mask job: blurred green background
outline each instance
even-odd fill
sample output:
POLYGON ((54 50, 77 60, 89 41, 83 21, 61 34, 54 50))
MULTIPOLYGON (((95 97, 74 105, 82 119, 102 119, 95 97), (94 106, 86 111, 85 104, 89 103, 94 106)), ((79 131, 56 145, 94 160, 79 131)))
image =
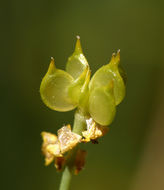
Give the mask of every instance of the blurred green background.
POLYGON ((108 63, 113 52, 121 48, 121 63, 127 72, 128 79, 126 99, 118 107, 115 120, 111 126, 110 132, 102 139, 98 145, 87 144, 85 147, 88 151, 86 167, 79 175, 73 178, 70 190, 100 190, 164 190, 164 87, 164 58, 163 54, 164 34, 164 2, 152 0, 136 0, 84 1, 76 0, 62 1, 52 0, 48 1, 38 0, 34 1, 30 0, 26 1, 14 0, 16 1, 2 1, 1 6, 1 78, 0 82, 1 92, 1 156, 1 189, 6 190, 57 190, 60 182, 61 173, 57 173, 53 165, 45 168, 44 159, 40 150, 42 141, 40 135, 41 131, 56 132, 63 124, 72 123, 74 112, 61 113, 50 110, 40 100, 39 88, 41 80, 47 70, 52 55, 54 57, 58 68, 64 69, 67 59, 73 52, 76 39, 76 35, 80 35, 84 53, 87 58, 93 73, 101 66, 108 63))

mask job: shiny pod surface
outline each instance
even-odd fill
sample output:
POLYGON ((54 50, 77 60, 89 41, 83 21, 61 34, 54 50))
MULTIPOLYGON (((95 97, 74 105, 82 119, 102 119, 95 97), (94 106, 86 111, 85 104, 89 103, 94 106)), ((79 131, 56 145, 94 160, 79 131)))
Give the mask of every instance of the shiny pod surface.
POLYGON ((80 38, 78 35, 77 38, 75 49, 72 55, 72 56, 69 57, 66 65, 66 71, 75 79, 77 79, 86 68, 87 67, 89 67, 88 63, 82 51, 80 40, 80 38))
POLYGON ((114 96, 116 104, 117 105, 122 101, 125 95, 125 86, 124 81, 119 71, 118 65, 120 60, 120 56, 119 51, 116 56, 113 54, 112 58, 109 64, 106 65, 101 67, 94 75, 91 80, 89 88, 90 88, 90 92, 91 91, 95 88, 103 86, 105 86, 111 82, 109 81, 113 81, 114 83, 114 96))
POLYGON ((113 94, 112 89, 109 90, 105 87, 99 87, 94 89, 93 88, 93 92, 92 90, 89 97, 89 112, 92 118, 99 124, 105 126, 109 125, 113 120, 116 112, 115 100, 113 94))
POLYGON ((57 111, 68 111, 73 109, 77 106, 74 101, 70 98, 68 94, 68 89, 69 87, 73 82, 74 81, 73 77, 66 72, 62 70, 56 69, 54 64, 54 60, 52 59, 47 73, 46 74, 41 83, 40 90, 41 97, 44 103, 50 108, 57 111))
POLYGON ((82 91, 82 88, 84 84, 86 79, 86 75, 88 72, 88 67, 85 68, 85 69, 79 77, 75 80, 74 81, 70 86, 68 90, 68 93, 71 99, 73 99, 77 104, 79 103, 79 99, 81 95, 82 91))

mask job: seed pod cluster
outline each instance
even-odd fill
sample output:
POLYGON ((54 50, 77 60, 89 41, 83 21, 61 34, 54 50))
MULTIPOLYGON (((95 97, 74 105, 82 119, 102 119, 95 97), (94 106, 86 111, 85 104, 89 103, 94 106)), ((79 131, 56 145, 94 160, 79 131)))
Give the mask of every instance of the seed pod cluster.
POLYGON ((54 63, 54 59, 52 58, 49 68, 46 74, 41 83, 40 89, 41 97, 44 103, 50 108, 57 111, 69 111, 74 109, 77 107, 83 112, 93 119, 99 124, 103 126, 107 126, 113 121, 116 111, 116 106, 121 103, 124 98, 125 94, 125 86, 126 76, 124 71, 120 65, 120 51, 117 52, 117 54, 113 54, 111 60, 108 64, 103 66, 99 69, 97 71, 90 80, 91 72, 87 61, 82 51, 79 37, 77 37, 77 40, 74 53, 69 57, 66 66, 66 71, 61 70, 56 68, 54 63))

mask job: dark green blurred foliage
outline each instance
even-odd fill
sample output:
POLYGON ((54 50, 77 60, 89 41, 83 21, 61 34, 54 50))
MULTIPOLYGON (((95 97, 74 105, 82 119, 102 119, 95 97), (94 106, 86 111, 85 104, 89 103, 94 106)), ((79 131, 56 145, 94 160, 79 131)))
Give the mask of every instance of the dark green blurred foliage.
POLYGON ((161 77, 164 73, 163 45, 164 43, 164 27, 163 23, 164 17, 164 2, 149 0, 143 1, 138 0, 130 1, 126 0, 110 1, 81 1, 77 0, 63 1, 23 1, 17 0, 15 1, 5 1, 1 3, 1 78, 0 82, 1 88, 1 145, 2 149, 1 154, 1 189, 24 190, 45 189, 47 190, 58 189, 61 174, 57 173, 53 166, 47 167, 44 166, 44 160, 40 150, 41 144, 41 131, 45 131, 56 132, 63 124, 72 123, 73 119, 73 112, 65 113, 61 113, 50 110, 42 103, 39 93, 39 88, 41 80, 47 70, 52 55, 55 59, 58 68, 64 69, 67 58, 73 51, 77 34, 81 36, 81 41, 84 53, 87 58, 93 73, 101 66, 108 63, 113 52, 121 48, 121 62, 127 72, 127 94, 125 100, 118 107, 115 121, 112 123, 110 132, 102 139, 98 145, 87 144, 83 146, 88 150, 86 169, 73 179, 71 189, 86 190, 93 189, 130 190, 133 179, 139 162, 142 157, 146 137, 148 136, 151 129, 151 124, 159 102, 161 101, 156 99, 163 88, 161 77))

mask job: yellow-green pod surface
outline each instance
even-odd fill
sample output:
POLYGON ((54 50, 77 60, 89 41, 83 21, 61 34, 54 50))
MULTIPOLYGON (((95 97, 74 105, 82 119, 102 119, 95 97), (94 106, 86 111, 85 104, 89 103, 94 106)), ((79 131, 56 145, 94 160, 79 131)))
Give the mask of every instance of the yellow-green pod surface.
POLYGON ((88 70, 86 75, 85 82, 81 89, 81 93, 79 99, 79 108, 84 112, 86 113, 84 114, 88 113, 88 107, 89 93, 89 87, 88 87, 89 85, 91 72, 92 71, 88 70))
POLYGON ((113 120, 116 112, 116 108, 115 101, 111 87, 109 86, 110 89, 109 89, 106 87, 102 87, 94 88, 93 91, 90 92, 89 101, 89 112, 92 118, 99 124, 105 126, 109 125, 113 120))
POLYGON ((78 35, 77 38, 75 49, 73 54, 68 59, 68 61, 66 65, 66 71, 74 78, 74 82, 70 85, 68 92, 71 99, 78 104, 81 92, 82 87, 85 81, 87 73, 88 73, 89 67, 88 63, 84 55, 83 54, 80 41, 80 37, 78 35))
POLYGON ((72 76, 66 72, 62 70, 56 69, 54 64, 54 60, 52 59, 47 73, 46 74, 41 83, 40 90, 41 97, 44 103, 50 108, 57 111, 68 111, 73 109, 77 106, 74 101, 70 98, 68 94, 68 90, 69 86, 73 83, 74 80, 72 76))
POLYGON ((54 60, 52 59, 47 73, 43 79, 41 84, 40 91, 43 102, 50 108, 57 111, 68 111, 73 109, 77 106, 79 102, 79 98, 81 93, 81 89, 85 81, 87 72, 88 72, 89 66, 85 57, 82 52, 82 50, 79 37, 77 37, 77 40, 74 53, 70 56, 66 65, 66 72, 62 70, 56 69, 54 64, 54 60))
POLYGON ((66 65, 66 71, 75 79, 77 79, 83 72, 86 68, 87 67, 89 67, 88 63, 82 51, 80 40, 80 38, 81 37, 77 36, 77 40, 74 53, 69 57, 66 65))
POLYGON ((80 95, 82 92, 81 93, 82 87, 84 84, 86 79, 86 75, 88 71, 89 68, 87 66, 85 69, 79 77, 75 80, 74 81, 69 87, 68 92, 69 95, 72 100, 73 98, 74 102, 76 102, 78 105, 79 101, 80 95))
POLYGON ((109 64, 106 65, 101 67, 94 75, 91 80, 89 88, 90 90, 91 91, 96 88, 98 87, 105 86, 111 82, 109 81, 113 81, 114 83, 114 96, 116 104, 117 105, 122 101, 125 95, 125 86, 124 81, 119 71, 118 65, 120 60, 120 54, 118 51, 117 55, 113 54, 112 58, 109 64))

